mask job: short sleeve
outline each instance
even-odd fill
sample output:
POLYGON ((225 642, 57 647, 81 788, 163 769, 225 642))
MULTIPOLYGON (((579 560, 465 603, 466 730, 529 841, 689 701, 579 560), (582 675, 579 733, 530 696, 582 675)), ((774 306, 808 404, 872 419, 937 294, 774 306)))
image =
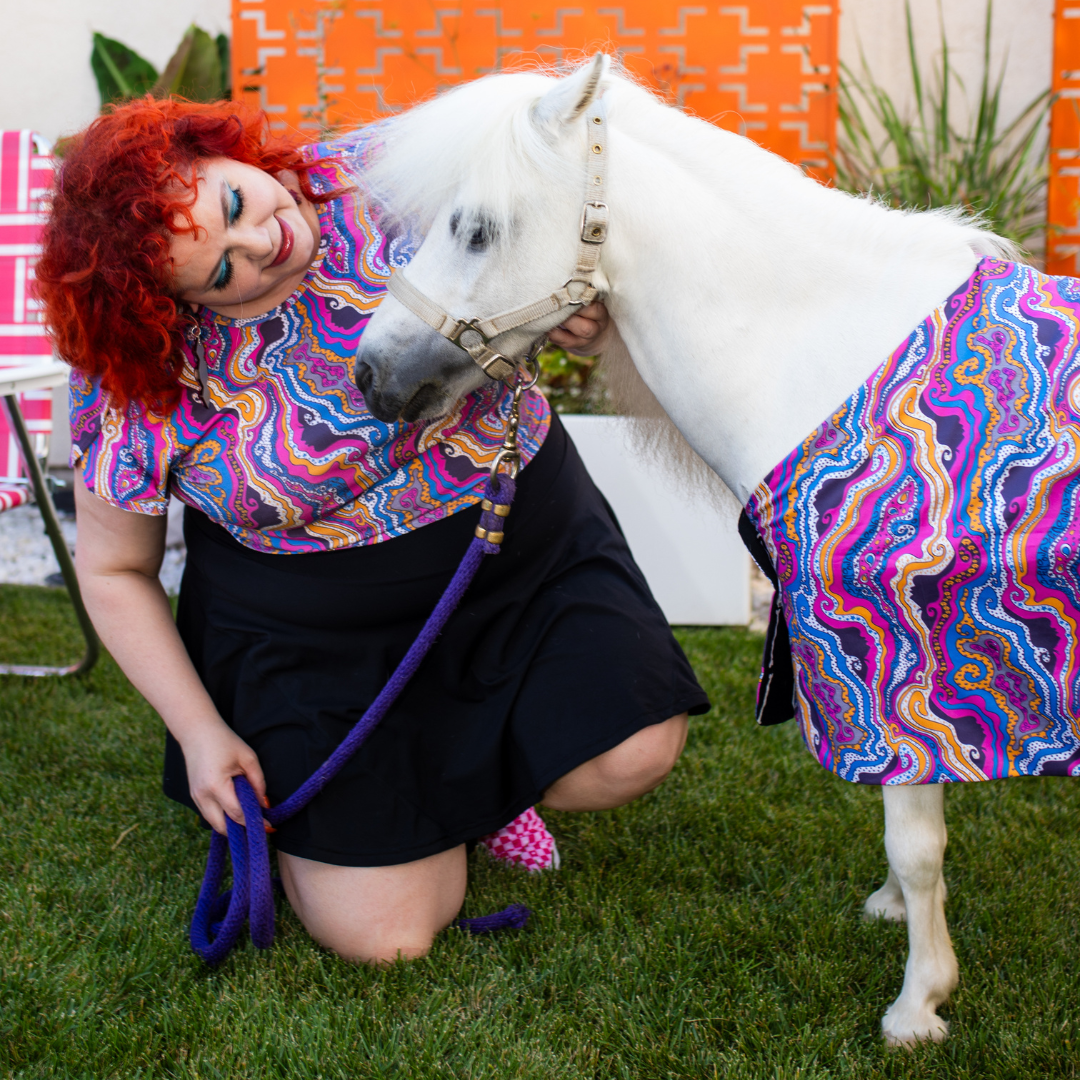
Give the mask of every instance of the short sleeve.
POLYGON ((155 416, 133 404, 124 411, 111 406, 98 381, 73 371, 70 383, 69 400, 71 435, 71 467, 80 471, 87 489, 117 508, 141 514, 162 515, 167 514, 169 469, 181 450, 177 445, 175 420, 171 417, 155 416))

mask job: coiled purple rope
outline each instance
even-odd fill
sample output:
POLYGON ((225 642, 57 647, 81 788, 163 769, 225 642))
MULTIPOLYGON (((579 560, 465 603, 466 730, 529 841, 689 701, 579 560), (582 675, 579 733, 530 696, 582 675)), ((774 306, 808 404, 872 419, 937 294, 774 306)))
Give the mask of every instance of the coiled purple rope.
MULTIPOLYGON (((478 537, 472 540, 454 576, 417 638, 379 695, 334 752, 298 790, 281 804, 264 812, 251 785, 244 776, 234 777, 234 785, 246 821, 258 824, 249 829, 226 817, 228 838, 213 832, 205 874, 190 927, 192 949, 211 966, 221 962, 240 938, 245 920, 250 926, 251 939, 257 948, 270 948, 274 935, 273 883, 271 879, 268 846, 262 818, 276 826, 301 810, 331 781, 381 721, 410 680, 460 602, 485 556, 499 553, 500 545, 478 537), (231 856, 233 887, 219 894, 224 873, 226 852, 231 856)), ((457 926, 473 933, 486 933, 501 929, 524 926, 530 911, 519 904, 492 915, 458 920, 457 926)), ((516 490, 515 480, 503 472, 490 477, 484 495, 492 504, 511 504, 516 490)), ((485 509, 480 516, 480 528, 501 533, 505 519, 485 509)))

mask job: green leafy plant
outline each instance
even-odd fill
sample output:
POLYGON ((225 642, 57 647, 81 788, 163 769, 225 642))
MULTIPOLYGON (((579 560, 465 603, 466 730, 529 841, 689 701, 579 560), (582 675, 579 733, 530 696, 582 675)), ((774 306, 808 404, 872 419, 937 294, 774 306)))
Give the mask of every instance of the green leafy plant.
POLYGON ((603 391, 596 373, 597 358, 576 356, 556 346, 548 345, 538 356, 540 374, 538 385, 555 411, 561 413, 589 413, 606 411, 603 406, 603 391))
POLYGON ((890 94, 875 81, 863 56, 861 81, 844 65, 839 94, 839 112, 842 135, 835 163, 838 185, 846 190, 871 193, 896 207, 930 208, 955 205, 980 214, 994 231, 1020 244, 1045 227, 1046 146, 1043 139, 1044 121, 1051 102, 1049 89, 1036 97, 1007 125, 1001 121, 1001 101, 1005 62, 995 78, 991 72, 992 2, 987 0, 979 97, 972 103, 967 128, 961 131, 952 121, 953 89, 965 90, 951 63, 948 41, 942 23, 940 58, 925 78, 916 54, 910 4, 906 4, 907 44, 915 108, 913 117, 905 117, 890 94))
POLYGON ((90 61, 98 86, 102 106, 119 99, 141 95, 151 90, 158 77, 158 72, 148 61, 121 43, 95 32, 90 61))
POLYGON ((159 73, 150 62, 120 42, 95 32, 91 56, 91 66, 97 81, 102 107, 150 92, 157 98, 174 94, 198 101, 212 101, 231 97, 229 40, 223 33, 214 39, 205 31, 192 24, 163 71, 159 73))

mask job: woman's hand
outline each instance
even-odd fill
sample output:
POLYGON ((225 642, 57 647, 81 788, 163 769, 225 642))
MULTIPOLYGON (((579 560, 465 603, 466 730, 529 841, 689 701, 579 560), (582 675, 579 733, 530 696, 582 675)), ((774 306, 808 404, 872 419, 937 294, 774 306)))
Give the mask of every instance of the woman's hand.
POLYGON ((219 833, 226 834, 226 815, 240 825, 245 824, 244 815, 234 790, 233 777, 245 775, 264 808, 268 805, 265 795, 265 781, 256 755, 246 743, 221 721, 217 726, 203 725, 194 739, 187 740, 183 748, 191 795, 204 819, 219 833))
POLYGON ((610 318, 606 308, 601 302, 593 302, 568 318, 563 324, 550 332, 548 336, 551 343, 577 355, 595 355, 603 351, 606 345, 606 339, 610 324, 610 318))

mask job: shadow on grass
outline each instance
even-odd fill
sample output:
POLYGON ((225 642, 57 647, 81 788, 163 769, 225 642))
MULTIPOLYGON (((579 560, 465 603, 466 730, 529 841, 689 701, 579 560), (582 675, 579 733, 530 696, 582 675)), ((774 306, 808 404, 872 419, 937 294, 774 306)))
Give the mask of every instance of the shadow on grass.
MULTIPOLYGON (((678 634, 716 707, 693 724, 687 751, 672 777, 655 793, 617 812, 577 815, 546 813, 565 860, 559 874, 526 876, 473 856, 466 915, 524 901, 537 913, 529 930, 484 941, 446 931, 427 960, 377 971, 345 965, 314 947, 284 904, 279 905, 278 941, 268 954, 244 947, 216 971, 207 971, 186 947, 186 926, 205 856, 205 833, 160 794, 161 724, 108 658, 84 680, 0 679, 0 854, 0 1071, 6 1077, 303 1078, 624 1078, 1013 1077, 1075 1075, 1077 976, 1078 794, 1066 781, 1025 781, 950 790, 949 916, 961 966, 962 984, 944 1013, 954 1025, 951 1042, 904 1055, 884 1052, 877 1035, 878 1020, 903 981, 905 928, 863 924, 860 903, 883 878, 880 794, 825 775, 804 750, 793 725, 757 730, 750 714, 761 639, 736 629, 686 629, 678 634)), ((62 592, 0 586, 0 644, 27 663, 61 660, 79 641, 62 592)))

